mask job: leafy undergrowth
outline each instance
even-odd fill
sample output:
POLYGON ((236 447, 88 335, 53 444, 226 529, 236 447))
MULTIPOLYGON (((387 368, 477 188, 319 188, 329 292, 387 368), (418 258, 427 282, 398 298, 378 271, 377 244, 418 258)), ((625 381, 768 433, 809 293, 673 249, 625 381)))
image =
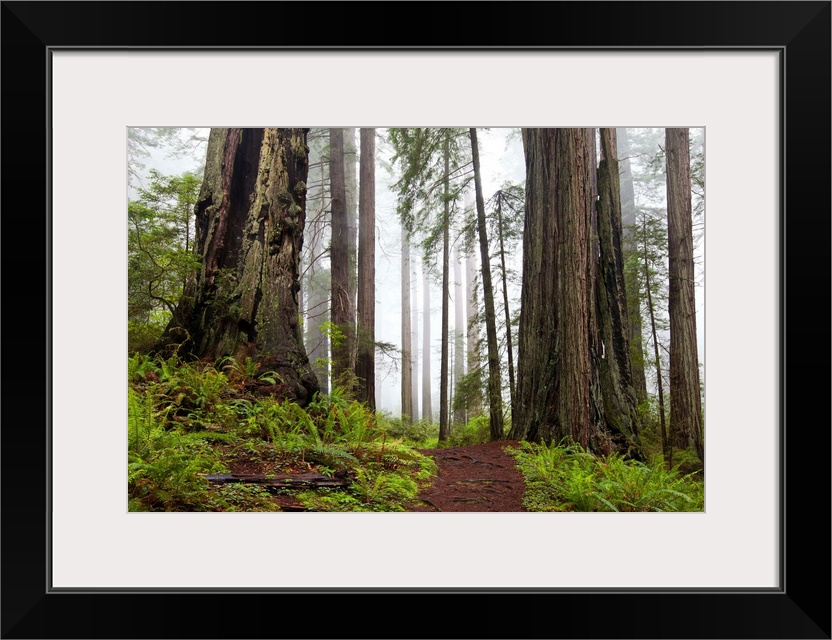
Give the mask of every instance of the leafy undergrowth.
MULTIPOLYGON (((134 356, 128 360, 128 507, 130 511, 278 511, 289 507, 315 511, 404 511, 436 474, 436 462, 416 450, 438 448, 438 425, 423 421, 410 424, 382 412, 374 413, 336 388, 331 395, 319 395, 304 409, 291 401, 279 401, 268 393, 280 385, 279 375, 272 372, 258 374, 259 366, 250 360, 240 363, 228 358, 216 367, 209 363, 134 356), (322 487, 315 489, 266 488, 256 484, 209 484, 205 475, 226 473, 282 476, 315 475, 350 479, 347 487, 322 487)), ((524 477, 523 507, 528 511, 703 511, 704 485, 699 473, 683 474, 677 466, 667 471, 658 455, 648 465, 614 456, 599 459, 576 446, 548 446, 523 442, 508 450, 524 477)), ((446 446, 475 445, 489 440, 488 416, 477 416, 467 424, 454 427, 446 446)))
POLYGON ((574 511, 581 512, 614 511, 620 512, 699 511, 704 510, 704 483, 694 473, 683 475, 677 466, 669 470, 664 467, 660 456, 655 457, 649 465, 633 460, 626 460, 615 454, 604 458, 596 457, 582 449, 579 445, 551 446, 522 442, 519 447, 511 450, 516 457, 520 471, 524 476, 526 487, 523 503, 527 511, 574 511))
POLYGON ((387 432, 375 414, 337 389, 330 395, 318 395, 304 410, 294 403, 256 394, 257 386, 280 384, 273 372, 257 375, 258 365, 250 360, 240 363, 228 358, 218 368, 209 363, 158 359, 137 355, 128 360, 128 507, 130 511, 279 511, 280 494, 289 495, 305 509, 320 511, 403 511, 405 503, 417 495, 419 487, 436 473, 435 463, 387 432), (272 492, 261 486, 238 484, 210 485, 204 475, 219 473, 274 475, 313 474, 351 478, 348 487, 310 490, 278 489, 272 492))

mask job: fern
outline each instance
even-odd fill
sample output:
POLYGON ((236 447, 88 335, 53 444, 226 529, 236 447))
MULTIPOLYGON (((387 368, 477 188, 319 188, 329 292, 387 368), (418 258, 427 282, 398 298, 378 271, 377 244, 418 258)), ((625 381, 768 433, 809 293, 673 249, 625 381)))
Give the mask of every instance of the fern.
POLYGON ((701 511, 704 506, 703 484, 692 475, 681 476, 677 468, 667 470, 660 459, 652 461, 650 465, 613 455, 605 458, 597 458, 574 444, 551 446, 522 443, 520 448, 513 450, 525 479, 527 488, 523 503, 529 511, 701 511))

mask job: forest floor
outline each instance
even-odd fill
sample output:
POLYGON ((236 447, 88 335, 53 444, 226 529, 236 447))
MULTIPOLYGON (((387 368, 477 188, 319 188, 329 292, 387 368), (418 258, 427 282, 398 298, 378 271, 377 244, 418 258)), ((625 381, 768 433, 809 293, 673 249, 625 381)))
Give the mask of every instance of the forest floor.
MULTIPOLYGON (((499 441, 481 444, 431 449, 417 449, 420 453, 432 457, 437 465, 437 474, 428 486, 422 488, 417 497, 404 506, 407 512, 525 512, 522 502, 525 488, 523 477, 515 467, 515 457, 505 451, 506 447, 520 444, 513 441, 499 441)), ((306 511, 294 497, 289 495, 281 495, 274 498, 284 511, 306 511)), ((234 465, 233 473, 262 472, 261 468, 244 468, 245 465, 234 465)))
POLYGON ((499 441, 481 444, 433 449, 419 449, 421 453, 433 457, 438 466, 438 474, 429 486, 422 489, 407 511, 414 512, 524 512, 522 501, 525 487, 523 477, 516 468, 514 456, 504 451, 507 446, 517 446, 517 442, 499 441))

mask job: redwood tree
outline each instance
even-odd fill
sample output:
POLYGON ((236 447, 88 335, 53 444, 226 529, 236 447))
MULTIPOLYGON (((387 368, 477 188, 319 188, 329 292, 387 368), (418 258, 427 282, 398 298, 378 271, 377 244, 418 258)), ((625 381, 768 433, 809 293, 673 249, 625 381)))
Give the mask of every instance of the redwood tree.
POLYGON ((517 404, 510 437, 557 443, 567 437, 594 451, 603 451, 606 447, 596 411, 591 412, 590 311, 590 238, 592 211, 592 129, 565 128, 557 129, 534 128, 522 130, 527 171, 523 261, 523 279, 519 328, 517 404))
POLYGON ((345 384, 351 382, 351 355, 353 339, 355 314, 353 301, 350 291, 350 261, 349 254, 351 234, 347 212, 344 153, 344 129, 334 128, 330 130, 330 198, 332 229, 330 257, 331 265, 331 321, 339 335, 331 340, 333 384, 345 384))
POLYGON ((355 370, 358 384, 357 399, 366 402, 368 407, 375 409, 375 173, 374 169, 375 157, 375 128, 362 128, 360 132, 359 236, 358 243, 358 269, 357 350, 355 370))
POLYGON ((636 456, 640 448, 638 441, 638 400, 632 372, 627 299, 625 290, 619 169, 615 128, 600 128, 601 158, 598 169, 597 231, 599 242, 599 257, 596 283, 596 305, 599 331, 603 345, 602 356, 598 359, 600 382, 604 408, 604 417, 607 429, 619 443, 619 447, 636 456))
POLYGON ((157 348, 187 353, 216 362, 227 355, 241 361, 248 357, 259 362, 262 371, 271 370, 281 376, 276 393, 305 405, 318 389, 318 380, 310 366, 301 337, 298 302, 300 257, 304 231, 308 164, 307 129, 259 128, 214 128, 210 132, 204 178, 195 211, 196 227, 195 249, 201 260, 201 268, 189 283, 157 348))
MULTIPOLYGON (((353 309, 357 309, 357 289, 358 285, 357 274, 358 259, 357 254, 357 202, 360 198, 356 175, 357 167, 356 128, 344 128, 344 179, 347 227, 348 295, 353 309)), ((354 344, 351 354, 351 364, 353 364, 356 356, 357 345, 354 344)), ((353 318, 357 327, 357 316, 353 318)))
POLYGON ((693 446, 701 460, 705 460, 702 433, 702 416, 696 328, 690 161, 688 128, 666 128, 666 141, 669 278, 670 354, 670 429, 674 448, 681 449, 693 446))
MULTIPOLYGON (((639 262, 636 249, 636 238, 637 232, 634 182, 629 155, 629 142, 626 128, 616 128, 616 134, 619 165, 622 237, 622 248, 625 266, 631 259, 635 264, 639 262)), ((645 358, 642 331, 640 280, 637 276, 638 266, 632 265, 636 268, 625 269, 625 280, 627 300, 630 347, 633 381, 638 401, 643 402, 647 397, 647 390, 645 370, 645 358)))

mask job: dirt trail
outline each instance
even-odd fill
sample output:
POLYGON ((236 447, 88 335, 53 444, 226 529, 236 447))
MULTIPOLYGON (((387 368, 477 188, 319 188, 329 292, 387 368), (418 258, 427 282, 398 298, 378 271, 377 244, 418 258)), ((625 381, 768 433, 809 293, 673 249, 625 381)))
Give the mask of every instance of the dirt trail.
POLYGON ((414 512, 518 512, 525 511, 522 505, 524 486, 523 478, 515 466, 515 458, 503 450, 507 446, 517 446, 518 442, 508 441, 435 449, 424 449, 419 452, 433 457, 438 467, 438 475, 429 487, 423 488, 414 503, 408 510, 414 512))

